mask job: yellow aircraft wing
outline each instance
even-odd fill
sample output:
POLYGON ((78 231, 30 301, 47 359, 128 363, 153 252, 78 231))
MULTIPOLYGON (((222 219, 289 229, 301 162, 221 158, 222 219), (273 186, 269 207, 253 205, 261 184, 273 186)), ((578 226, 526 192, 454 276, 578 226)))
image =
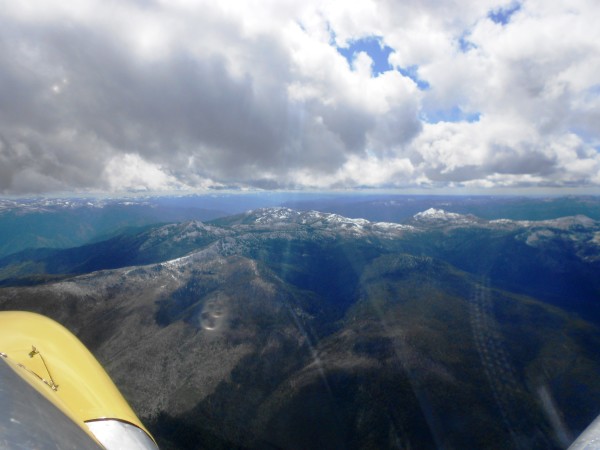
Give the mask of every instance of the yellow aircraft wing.
MULTIPOLYGON (((0 367, 0 393, 5 417, 0 416, 0 441, 11 434, 8 430, 18 433, 24 420, 26 436, 20 438, 32 439, 31 433, 26 430, 34 421, 39 419, 23 417, 23 408, 19 397, 28 390, 29 404, 50 404, 39 409, 56 411, 49 416, 60 417, 77 426, 89 440, 91 446, 101 444, 105 449, 157 450, 156 443, 100 364, 80 341, 64 327, 51 319, 34 313, 17 311, 0 312, 0 367), (12 389, 14 385, 20 383, 29 389, 12 389), (3 405, 12 405, 13 412, 3 405), (19 418, 12 417, 19 414, 19 418)), ((55 425, 48 424, 45 433, 50 433, 55 425)), ((2 448, 14 448, 6 445, 2 448)))

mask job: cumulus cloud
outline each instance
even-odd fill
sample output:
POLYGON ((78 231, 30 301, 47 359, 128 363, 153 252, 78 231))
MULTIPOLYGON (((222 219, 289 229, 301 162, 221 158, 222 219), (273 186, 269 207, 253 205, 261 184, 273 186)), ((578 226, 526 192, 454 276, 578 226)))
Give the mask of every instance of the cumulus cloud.
POLYGON ((594 0, 574 0, 567 5, 557 0, 488 0, 418 1, 360 0, 356 2, 269 0, 207 2, 199 1, 118 1, 41 2, 0 2, 0 191, 9 194, 88 190, 194 190, 229 186, 266 188, 441 187, 597 186, 600 182, 600 84, 600 31, 595 23, 600 7, 594 0), (374 55, 359 51, 347 59, 339 50, 361 39, 375 39, 392 49, 388 63, 393 70, 373 73, 374 55))

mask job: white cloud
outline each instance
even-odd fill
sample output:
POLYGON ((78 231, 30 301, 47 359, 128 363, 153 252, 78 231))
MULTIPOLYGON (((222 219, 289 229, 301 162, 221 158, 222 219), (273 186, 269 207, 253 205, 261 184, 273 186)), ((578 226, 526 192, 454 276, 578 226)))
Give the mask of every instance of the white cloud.
POLYGON ((102 175, 108 185, 109 191, 168 191, 186 188, 172 176, 166 173, 162 167, 145 161, 137 154, 126 153, 124 154, 115 156, 108 161, 102 175))
POLYGON ((596 75, 600 72, 600 4, 593 0, 524 0, 505 24, 495 23, 487 13, 515 6, 513 0, 393 1, 389 0, 325 1, 262 0, 213 2, 176 0, 151 2, 82 0, 77 2, 0 1, 0 192, 13 193, 73 189, 193 189, 219 185, 340 187, 345 186, 496 186, 597 185, 600 181, 600 84, 596 75), (415 81, 395 70, 371 76, 372 56, 358 52, 351 65, 335 48, 374 35, 393 49, 389 63, 404 70, 409 69, 430 87, 421 90, 415 81))

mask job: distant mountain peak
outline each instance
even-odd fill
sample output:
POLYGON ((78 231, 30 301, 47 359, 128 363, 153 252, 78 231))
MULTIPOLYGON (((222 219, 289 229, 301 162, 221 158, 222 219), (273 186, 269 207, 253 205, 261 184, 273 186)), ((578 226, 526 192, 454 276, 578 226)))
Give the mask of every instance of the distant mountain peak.
POLYGON ((267 224, 277 222, 288 221, 296 217, 300 214, 299 212, 286 207, 273 207, 269 208, 263 208, 251 211, 246 214, 253 215, 253 222, 259 224, 267 224))
POLYGON ((405 224, 382 222, 374 222, 361 218, 350 218, 338 214, 321 212, 313 210, 307 211, 300 211, 285 207, 271 207, 249 211, 231 223, 246 226, 257 225, 263 227, 269 227, 274 226, 278 227, 297 226, 316 228, 345 233, 358 236, 373 233, 380 235, 389 235, 415 228, 405 224))
POLYGON ((464 220, 468 220, 468 216, 443 210, 443 209, 430 208, 426 210, 418 213, 413 216, 414 219, 419 220, 440 220, 449 221, 464 220))
POLYGON ((594 228, 598 226, 598 221, 584 215, 576 215, 574 216, 567 216, 554 219, 538 220, 522 220, 500 219, 491 220, 489 223, 495 225, 510 225, 525 228, 537 228, 541 227, 567 230, 575 227, 594 228))

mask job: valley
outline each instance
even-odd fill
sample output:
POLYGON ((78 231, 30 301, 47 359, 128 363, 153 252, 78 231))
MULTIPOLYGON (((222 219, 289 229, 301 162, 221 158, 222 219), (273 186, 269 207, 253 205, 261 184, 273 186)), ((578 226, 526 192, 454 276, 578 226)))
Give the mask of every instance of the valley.
POLYGON ((76 333, 96 355, 164 448, 474 448, 531 449, 565 448, 597 415, 600 402, 600 317, 598 313, 600 248, 596 241, 600 223, 582 216, 541 221, 491 220, 429 208, 400 223, 374 222, 332 214, 281 207, 260 209, 207 222, 192 221, 156 226, 76 248, 29 250, 0 259, 0 308, 36 311, 54 318, 76 333))

